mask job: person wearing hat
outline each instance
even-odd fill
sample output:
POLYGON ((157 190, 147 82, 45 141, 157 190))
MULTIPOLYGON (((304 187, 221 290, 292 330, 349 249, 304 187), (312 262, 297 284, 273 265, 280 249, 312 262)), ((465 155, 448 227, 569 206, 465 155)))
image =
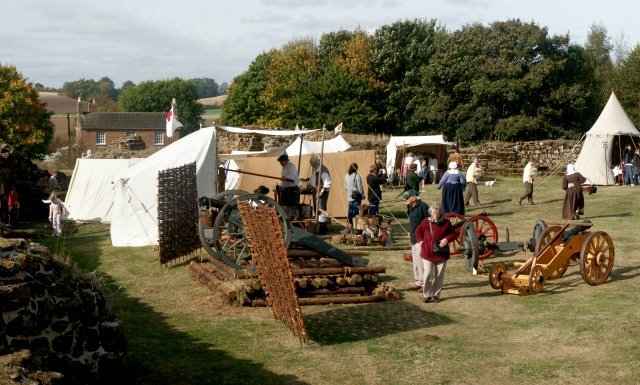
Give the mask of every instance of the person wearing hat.
POLYGON ((320 159, 316 157, 312 157, 309 161, 311 168, 310 178, 300 179, 303 181, 308 181, 308 185, 312 187, 317 192, 318 208, 323 211, 327 211, 328 198, 331 186, 331 177, 328 168, 322 165, 322 168, 320 159))
POLYGON ((279 195, 279 205, 298 208, 299 203, 299 198, 300 194, 298 185, 299 181, 299 175, 296 166, 289 161, 289 156, 285 153, 280 155, 277 160, 282 167, 281 176, 281 183, 278 189, 279 195))
POLYGON ((453 161, 448 164, 448 170, 443 175, 438 185, 438 189, 442 189, 442 213, 444 214, 452 212, 464 215, 465 211, 463 192, 466 187, 466 178, 458 168, 457 162, 453 161))
POLYGON ((412 247, 412 259, 414 282, 415 289, 421 291, 424 283, 424 269, 420 249, 421 251, 421 243, 417 241, 416 230, 420 223, 430 215, 428 214, 429 206, 424 202, 422 202, 416 190, 408 190, 404 192, 404 197, 406 200, 407 212, 409 219, 409 234, 412 247))
POLYGON ((562 189, 565 190, 565 195, 562 214, 562 218, 571 220, 578 219, 583 215, 584 207, 584 198, 582 190, 582 185, 587 179, 578 172, 576 172, 573 164, 568 164, 566 174, 562 180, 562 189))
POLYGON ((379 207, 380 202, 382 199, 382 190, 380 186, 387 182, 387 176, 385 172, 383 167, 378 168, 377 164, 372 164, 369 168, 369 173, 366 179, 368 187, 367 192, 367 197, 369 204, 369 215, 373 216, 377 215, 379 207))
POLYGON ((417 192, 421 191, 420 190, 420 184, 421 180, 417 173, 417 169, 418 167, 416 163, 414 163, 409 166, 409 171, 407 175, 405 186, 406 191, 410 190, 414 190, 417 192))

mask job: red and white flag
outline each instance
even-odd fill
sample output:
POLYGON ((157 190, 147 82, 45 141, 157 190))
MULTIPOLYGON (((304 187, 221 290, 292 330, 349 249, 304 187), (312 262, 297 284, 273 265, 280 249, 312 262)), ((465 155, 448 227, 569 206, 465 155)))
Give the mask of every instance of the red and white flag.
POLYGON ((177 120, 174 112, 173 105, 171 109, 168 113, 166 117, 166 134, 168 138, 172 138, 173 136, 173 132, 178 129, 182 127, 183 127, 182 123, 177 120))
POLYGON ((336 126, 334 130, 336 134, 340 134, 342 132, 343 124, 342 122, 340 123, 336 126))

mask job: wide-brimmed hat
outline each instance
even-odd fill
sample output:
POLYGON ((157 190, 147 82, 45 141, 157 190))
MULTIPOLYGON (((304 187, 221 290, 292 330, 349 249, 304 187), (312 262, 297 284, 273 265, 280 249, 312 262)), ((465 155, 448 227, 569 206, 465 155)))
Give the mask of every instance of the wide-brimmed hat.
POLYGON ((277 161, 281 161, 286 160, 288 161, 289 159, 288 155, 286 153, 281 155, 277 158, 277 161))
POLYGON ((261 185, 256 189, 255 188, 254 193, 259 194, 265 195, 269 193, 270 189, 263 185, 261 185))
POLYGON ((404 199, 410 199, 408 198, 414 197, 419 198, 419 195, 417 191, 413 189, 408 189, 410 190, 406 190, 403 194, 404 199))

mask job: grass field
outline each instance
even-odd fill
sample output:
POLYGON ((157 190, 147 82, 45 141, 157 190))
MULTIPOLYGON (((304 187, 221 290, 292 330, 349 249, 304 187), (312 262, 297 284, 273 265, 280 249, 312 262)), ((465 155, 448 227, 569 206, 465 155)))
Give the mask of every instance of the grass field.
MULTIPOLYGON (((460 256, 453 256, 448 265, 440 304, 422 304, 420 294, 410 289, 412 285, 411 264, 402 259, 402 251, 370 252, 370 262, 388 267, 383 281, 397 288, 404 296, 400 301, 357 305, 313 306, 302 308, 311 341, 304 346, 265 308, 242 308, 223 304, 221 298, 188 276, 188 261, 166 268, 159 267, 157 253, 151 248, 111 248, 108 226, 66 223, 64 237, 41 239, 54 251, 69 257, 84 271, 94 273, 102 278, 108 300, 119 319, 123 319, 130 350, 127 357, 128 381, 133 384, 497 384, 528 383, 561 384, 636 384, 640 382, 640 318, 637 304, 640 300, 640 245, 637 216, 640 212, 640 187, 600 187, 596 195, 586 196, 586 218, 593 220, 595 230, 605 231, 614 239, 615 263, 611 278, 602 286, 588 286, 574 261, 563 278, 548 282, 540 294, 523 297, 504 295, 490 287, 487 274, 474 276, 467 272, 460 256)), ((563 196, 558 176, 545 181, 536 180, 534 198, 538 204, 518 206, 515 199, 523 190, 520 178, 498 179, 494 187, 478 186, 483 207, 470 207, 467 216, 487 211, 497 226, 501 242, 509 231, 511 241, 527 241, 537 220, 560 221, 563 196)), ((399 190, 384 192, 385 206, 406 226, 402 202, 391 202, 399 190)), ((490 258, 487 262, 504 261, 513 269, 512 262, 527 259, 531 253, 513 252, 490 258)), ((422 196, 427 202, 440 199, 440 192, 431 185, 422 196)), ((403 230, 395 228, 398 241, 403 230)))

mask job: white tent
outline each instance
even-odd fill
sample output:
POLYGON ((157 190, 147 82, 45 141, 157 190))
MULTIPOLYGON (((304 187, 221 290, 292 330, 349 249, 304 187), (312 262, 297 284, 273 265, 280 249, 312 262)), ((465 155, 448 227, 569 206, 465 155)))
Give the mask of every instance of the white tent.
POLYGON ((320 154, 321 152, 328 153, 333 153, 342 152, 348 150, 351 146, 340 134, 334 138, 330 139, 324 141, 324 148, 321 141, 312 141, 304 140, 299 136, 291 145, 287 147, 286 152, 289 156, 297 156, 311 154, 320 154))
POLYGON ((606 185, 614 183, 612 171, 612 166, 618 164, 622 157, 622 152, 628 143, 635 148, 640 138, 640 133, 628 117, 613 91, 608 101, 592 128, 588 131, 582 148, 575 165, 577 170, 594 184, 606 185))
POLYGON ((447 146, 453 146, 454 143, 445 141, 444 137, 441 133, 440 135, 414 136, 391 136, 387 148, 386 168, 389 176, 394 175, 395 169, 401 167, 402 163, 401 159, 405 151, 415 151, 433 153, 440 163, 444 163, 446 159, 447 146))
POLYGON ((158 172, 164 170, 196 162, 197 186, 198 196, 213 196, 216 191, 217 170, 216 155, 216 132, 214 127, 207 127, 186 136, 176 141, 114 177, 114 205, 110 231, 113 246, 141 246, 158 244, 157 204, 158 172))
POLYGON ((112 180, 114 175, 127 169, 141 160, 141 158, 123 159, 78 159, 76 162, 64 203, 69 210, 66 219, 82 221, 109 222, 114 199, 112 180))
POLYGON ((219 154, 219 159, 225 161, 224 165, 225 171, 224 189, 229 190, 238 189, 239 187, 240 174, 229 170, 239 170, 243 169, 245 160, 249 157, 266 157, 279 156, 284 151, 280 146, 259 151, 240 151, 234 150, 229 154, 219 154))

